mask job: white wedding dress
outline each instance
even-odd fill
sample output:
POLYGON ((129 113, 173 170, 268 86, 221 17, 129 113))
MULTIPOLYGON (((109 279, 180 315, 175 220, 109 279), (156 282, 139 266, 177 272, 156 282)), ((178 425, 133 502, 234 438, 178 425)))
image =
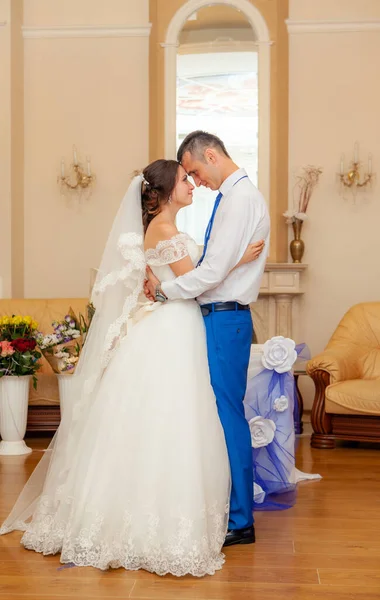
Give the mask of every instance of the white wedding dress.
MULTIPOLYGON (((221 568, 225 558, 221 552, 227 528, 230 485, 229 464, 223 431, 218 416, 215 398, 210 382, 204 325, 199 307, 195 300, 143 305, 128 323, 128 329, 94 392, 88 413, 69 431, 66 420, 71 418, 70 411, 65 412, 61 427, 69 433, 60 451, 51 460, 42 495, 38 497, 32 519, 27 525, 21 543, 28 549, 45 554, 61 553, 61 562, 104 569, 122 567, 133 570, 142 569, 159 574, 203 576, 221 568), (75 458, 69 468, 61 456, 68 446, 75 449, 75 458)), ((180 234, 168 241, 160 242, 156 249, 146 251, 146 260, 161 281, 175 277, 169 265, 189 253, 195 265, 198 259, 198 246, 185 234, 180 234)), ((8 529, 24 528, 15 524, 8 529)))

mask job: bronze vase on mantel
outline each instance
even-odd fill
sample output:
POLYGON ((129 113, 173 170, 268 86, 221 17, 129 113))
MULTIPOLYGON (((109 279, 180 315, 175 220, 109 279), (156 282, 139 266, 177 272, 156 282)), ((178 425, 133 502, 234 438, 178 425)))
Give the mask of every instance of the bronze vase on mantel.
POLYGON ((304 252, 304 247, 305 249, 304 243, 300 236, 301 236, 303 221, 299 219, 295 219, 295 220, 292 224, 294 235, 294 239, 290 243, 290 252, 294 263, 301 263, 304 252))

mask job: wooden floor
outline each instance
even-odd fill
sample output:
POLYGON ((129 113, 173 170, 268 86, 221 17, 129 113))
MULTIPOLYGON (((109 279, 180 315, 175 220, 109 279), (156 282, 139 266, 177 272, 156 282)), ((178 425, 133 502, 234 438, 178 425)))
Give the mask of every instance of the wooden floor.
MULTIPOLYGON (((58 557, 45 557, 23 549, 19 543, 21 534, 17 532, 0 537, 0 599, 19 600, 27 598, 73 600, 80 599, 123 598, 169 600, 286 600, 380 600, 380 448, 345 446, 332 451, 311 450, 308 437, 301 437, 297 464, 301 470, 321 473, 323 481, 300 483, 298 501, 295 508, 282 512, 256 513, 256 545, 227 548, 225 567, 214 576, 198 580, 191 577, 178 579, 169 576, 162 578, 143 572, 127 572, 121 569, 115 571, 101 572, 93 568, 61 567, 58 557)), ((25 480, 41 456, 47 440, 32 440, 28 443, 36 449, 30 457, 0 457, 0 521, 5 518, 25 480)))

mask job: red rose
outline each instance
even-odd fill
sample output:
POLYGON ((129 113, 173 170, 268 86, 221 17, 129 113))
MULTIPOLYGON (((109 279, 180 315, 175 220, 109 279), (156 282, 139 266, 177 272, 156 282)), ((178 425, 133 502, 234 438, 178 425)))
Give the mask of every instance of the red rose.
POLYGON ((29 350, 31 350, 31 351, 35 349, 37 344, 36 345, 36 340, 34 339, 30 339, 28 340, 29 344, 29 350))
POLYGON ((18 338, 19 339, 12 340, 11 344, 15 350, 22 353, 25 352, 33 350, 36 346, 36 342, 34 339, 30 339, 18 338))

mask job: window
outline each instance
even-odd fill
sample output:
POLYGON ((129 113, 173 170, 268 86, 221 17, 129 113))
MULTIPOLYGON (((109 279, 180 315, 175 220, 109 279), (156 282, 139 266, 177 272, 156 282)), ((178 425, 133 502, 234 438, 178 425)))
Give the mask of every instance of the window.
MULTIPOLYGON (((197 129, 202 129, 218 135, 224 142, 232 158, 240 167, 244 167, 254 184, 257 185, 258 173, 258 67, 257 52, 233 51, 229 52, 212 52, 177 55, 177 149, 188 133, 197 129)), ((194 201, 193 205, 180 211, 177 220, 179 230, 188 232, 199 244, 203 244, 203 238, 217 193, 204 188, 199 188, 194 191, 194 201)))

